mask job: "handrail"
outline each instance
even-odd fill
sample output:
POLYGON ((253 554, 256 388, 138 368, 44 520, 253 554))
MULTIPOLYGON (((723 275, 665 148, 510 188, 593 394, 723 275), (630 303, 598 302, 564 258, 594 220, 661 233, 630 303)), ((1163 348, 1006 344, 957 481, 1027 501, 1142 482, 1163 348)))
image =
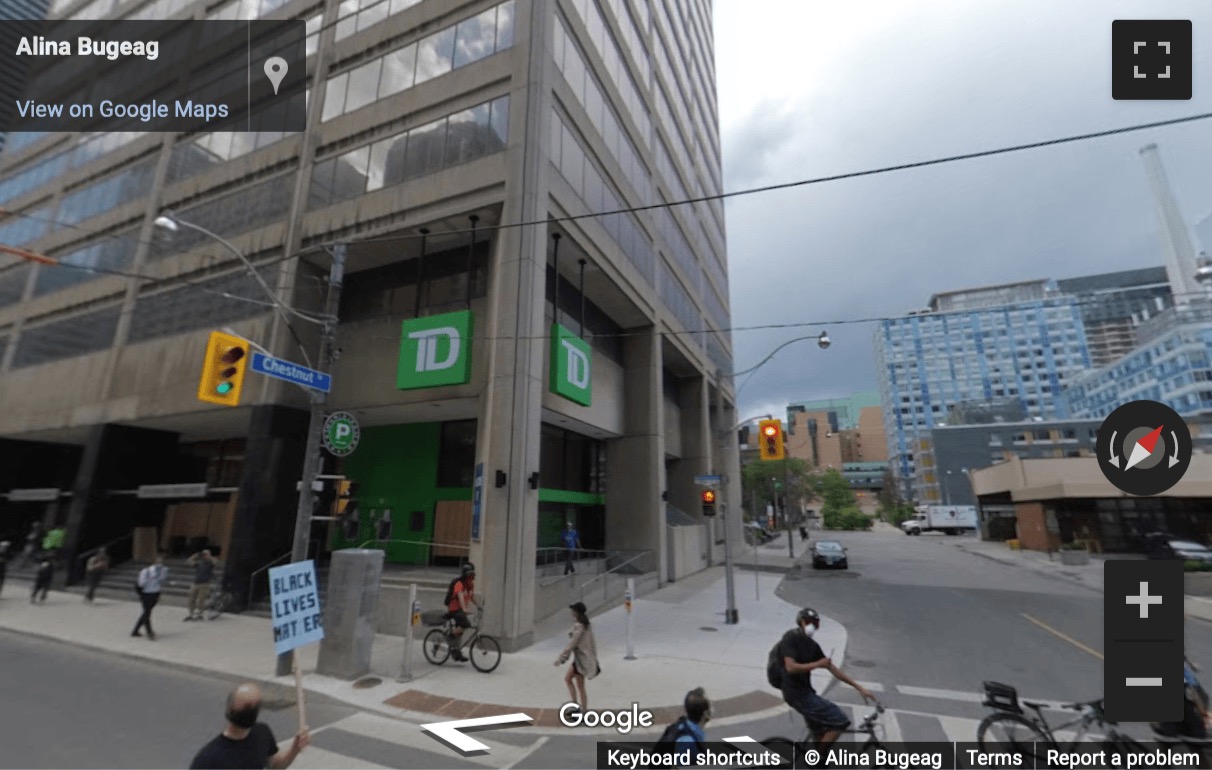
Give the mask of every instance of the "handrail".
MULTIPOLYGON (((539 587, 546 587, 560 582, 568 578, 576 579, 576 572, 547 578, 538 583, 539 587)), ((583 549, 576 549, 578 554, 599 554, 602 559, 609 559, 608 551, 583 549)), ((548 566, 552 563, 559 563, 557 562, 547 562, 541 566, 548 566)), ((542 548, 538 550, 552 550, 549 548, 542 548)), ((600 558, 598 557, 588 557, 591 558, 600 558)), ((558 549, 562 551, 566 549, 558 549)))
POLYGON ((253 595, 253 591, 257 575, 280 563, 285 559, 290 557, 293 553, 293 549, 283 554, 251 573, 248 586, 248 591, 244 600, 251 603, 253 595))
POLYGON ((602 579, 619 570, 623 567, 641 558, 648 556, 654 552, 652 550, 646 549, 629 559, 591 579, 582 584, 581 588, 583 593, 586 586, 587 586, 598 580, 602 579))
POLYGON ((411 540, 389 539, 385 540, 376 538, 365 541, 356 547, 362 549, 371 544, 384 544, 393 543, 454 548, 470 551, 470 546, 464 544, 437 542, 439 541, 417 541, 411 540))
POLYGON ((94 554, 104 549, 108 549, 118 543, 128 539, 133 540, 134 533, 133 531, 119 537, 107 541, 101 545, 77 555, 77 561, 81 561, 94 554))

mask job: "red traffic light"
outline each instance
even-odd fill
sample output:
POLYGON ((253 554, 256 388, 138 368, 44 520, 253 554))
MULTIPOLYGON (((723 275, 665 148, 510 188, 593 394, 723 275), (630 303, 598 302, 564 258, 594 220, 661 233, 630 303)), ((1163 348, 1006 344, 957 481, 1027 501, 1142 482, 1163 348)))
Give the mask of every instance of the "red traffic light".
POLYGON ((704 490, 701 494, 703 504, 714 504, 716 500, 716 495, 715 491, 711 490, 704 490))

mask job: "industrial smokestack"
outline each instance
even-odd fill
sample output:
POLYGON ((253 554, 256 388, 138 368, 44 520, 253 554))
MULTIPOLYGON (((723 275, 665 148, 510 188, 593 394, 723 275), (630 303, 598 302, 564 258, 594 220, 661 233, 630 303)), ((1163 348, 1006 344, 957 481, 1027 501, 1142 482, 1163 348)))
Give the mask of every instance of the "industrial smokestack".
POLYGON ((1159 232, 1166 261, 1167 274, 1176 305, 1188 304, 1200 291, 1200 285, 1196 277, 1197 269, 1194 250, 1187 226, 1180 212, 1161 162, 1156 144, 1149 144, 1140 150, 1154 198, 1155 208, 1159 221, 1159 232))

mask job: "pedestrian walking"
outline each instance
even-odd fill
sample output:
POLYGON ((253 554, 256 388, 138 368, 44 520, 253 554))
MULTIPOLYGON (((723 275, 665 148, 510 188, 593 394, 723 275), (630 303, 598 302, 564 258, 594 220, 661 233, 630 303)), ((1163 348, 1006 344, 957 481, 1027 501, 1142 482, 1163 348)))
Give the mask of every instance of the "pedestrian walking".
POLYGON ((34 584, 30 599, 31 603, 38 601, 44 604, 53 579, 54 569, 53 561, 48 557, 44 556, 36 572, 34 584))
POLYGON ((806 525, 799 525, 799 533, 800 531, 802 541, 807 541, 809 538, 809 534, 806 525))
POLYGON ((131 634, 132 637, 142 637, 141 628, 146 628, 148 639, 154 641, 156 637, 151 624, 151 613, 158 602, 162 588, 167 580, 168 570, 164 565, 162 555, 157 555, 155 562, 142 570, 139 574, 136 583, 136 589, 139 595, 143 610, 131 634))
POLYGON ((0 594, 2 594, 4 582, 6 576, 10 545, 10 541, 4 541, 0 543, 0 594))
POLYGON ((102 547, 86 562, 86 573, 87 591, 85 597, 85 602, 93 602, 97 588, 104 575, 110 565, 109 558, 106 550, 102 547))
POLYGON ((305 726, 295 736, 289 748, 279 750, 275 736, 269 726, 258 720, 262 697, 259 687, 251 682, 237 686, 227 697, 226 716, 227 723, 222 732, 198 751, 189 766, 191 770, 263 770, 267 768, 282 770, 289 767, 310 742, 309 732, 305 726))
POLYGON ((23 549, 21 567, 24 568, 32 561, 34 561, 38 546, 42 539, 41 526, 40 522, 34 522, 31 526, 30 530, 26 537, 25 544, 23 549))
POLYGON ((203 610, 210 597, 215 570, 215 559, 207 548, 189 557, 187 564, 193 566, 195 571, 194 580, 189 592, 188 599, 189 613, 184 621, 203 620, 203 610))
POLYGON ((557 667, 563 665, 571 656, 573 660, 566 673, 564 679, 573 702, 576 702, 582 711, 587 710, 586 680, 595 678, 601 671, 596 651, 596 645, 585 605, 580 601, 569 606, 574 620, 574 625, 569 634, 570 640, 555 663, 557 667))
POLYGON ((565 575, 576 572, 573 562, 576 550, 582 546, 578 532, 573 523, 570 519, 566 524, 566 529, 561 535, 565 550, 565 575))

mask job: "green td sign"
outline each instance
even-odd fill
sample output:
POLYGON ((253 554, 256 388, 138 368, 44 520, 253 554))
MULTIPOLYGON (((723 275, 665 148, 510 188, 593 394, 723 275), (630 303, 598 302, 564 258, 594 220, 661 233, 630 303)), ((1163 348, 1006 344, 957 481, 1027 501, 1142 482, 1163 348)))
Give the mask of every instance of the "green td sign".
POLYGON ((405 390, 464 384, 469 382, 471 374, 471 344, 473 332, 473 316, 471 310, 467 310, 403 321, 397 376, 397 389, 405 390))
POLYGON ((583 406, 591 405, 591 349, 589 344, 560 324, 553 324, 552 329, 552 343, 550 365, 550 391, 583 406))

